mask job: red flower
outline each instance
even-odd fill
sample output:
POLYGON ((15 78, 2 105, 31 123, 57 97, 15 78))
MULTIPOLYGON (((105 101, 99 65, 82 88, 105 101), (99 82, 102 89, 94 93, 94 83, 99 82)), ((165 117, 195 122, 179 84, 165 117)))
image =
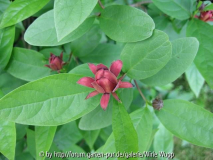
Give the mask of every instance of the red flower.
POLYGON ((122 61, 120 60, 116 60, 118 61, 114 61, 111 65, 109 70, 105 65, 101 64, 97 65, 97 66, 93 64, 88 64, 90 69, 93 73, 95 76, 95 78, 88 77, 84 77, 82 78, 77 82, 78 84, 93 88, 96 90, 92 92, 85 98, 87 99, 92 97, 95 96, 100 93, 103 94, 100 102, 101 106, 104 110, 107 108, 110 97, 110 92, 116 100, 120 102, 120 100, 115 92, 118 88, 132 88, 133 86, 131 83, 127 82, 122 82, 123 76, 121 78, 117 79, 117 77, 119 74, 122 68, 122 61))
POLYGON ((201 11, 200 14, 200 16, 195 16, 195 18, 197 18, 205 22, 209 21, 213 21, 213 11, 201 11))
POLYGON ((50 56, 49 61, 49 65, 44 65, 49 68, 50 68, 55 71, 59 71, 58 72, 63 68, 63 64, 64 65, 67 63, 63 62, 63 52, 59 55, 61 56, 55 56, 55 55, 51 53, 50 56))

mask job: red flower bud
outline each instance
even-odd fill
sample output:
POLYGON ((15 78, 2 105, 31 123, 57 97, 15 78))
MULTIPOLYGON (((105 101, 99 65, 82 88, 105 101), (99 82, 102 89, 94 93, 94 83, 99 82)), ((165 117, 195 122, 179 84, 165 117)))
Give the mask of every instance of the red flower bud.
POLYGON ((110 97, 110 94, 112 94, 115 99, 120 102, 120 100, 115 92, 118 88, 132 88, 133 86, 131 83, 127 82, 122 82, 123 77, 119 79, 117 79, 117 77, 119 74, 122 68, 122 62, 121 60, 117 60, 112 63, 110 69, 104 65, 102 64, 97 65, 97 66, 93 64, 88 64, 90 69, 93 73, 95 76, 95 78, 88 77, 84 77, 80 79, 77 83, 84 86, 91 87, 95 89, 96 90, 92 92, 85 98, 87 99, 92 97, 98 94, 103 94, 100 104, 103 109, 106 109, 108 105, 110 97))
POLYGON ((200 16, 195 15, 195 18, 199 19, 205 22, 209 21, 213 21, 213 11, 201 11, 200 14, 200 16))
POLYGON ((63 52, 59 55, 61 56, 55 56, 55 55, 51 53, 50 56, 49 61, 49 65, 44 65, 49 68, 50 68, 55 71, 59 71, 58 72, 63 68, 63 66, 67 63, 63 62, 63 52))
POLYGON ((204 11, 200 13, 200 18, 201 20, 206 22, 209 21, 213 21, 213 11, 204 11))

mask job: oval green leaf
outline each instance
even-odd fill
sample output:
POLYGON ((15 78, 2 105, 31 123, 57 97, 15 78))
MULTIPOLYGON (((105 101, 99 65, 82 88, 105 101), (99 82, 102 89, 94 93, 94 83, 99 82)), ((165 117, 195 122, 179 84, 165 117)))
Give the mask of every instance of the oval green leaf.
POLYGON ((101 13, 100 20, 100 26, 107 36, 116 41, 123 42, 135 42, 144 40, 151 36, 155 27, 154 21, 152 19, 149 15, 143 12, 143 11, 132 7, 120 5, 114 5, 106 7, 101 13))
POLYGON ((1 131, 0 138, 0 152, 6 157, 10 160, 14 160, 15 156, 16 139, 16 132, 15 123, 11 122, 9 122, 4 119, 5 120, 0 120, 0 133, 1 131))
POLYGON ((1 29, 0 30, 0 70, 3 70, 6 66, 8 63, 11 56, 13 45, 14 40, 15 36, 15 26, 12 26, 7 28, 1 29))
POLYGON ((46 158, 39 155, 41 154, 39 154, 41 151, 46 152, 48 152, 52 144, 53 140, 57 127, 55 126, 49 126, 51 127, 44 126, 46 127, 40 126, 36 126, 35 129, 35 138, 36 154, 36 159, 39 160, 43 160, 46 158))
POLYGON ((188 37, 190 38, 182 38, 172 41, 172 57, 168 63, 156 74, 153 76, 143 80, 141 81, 149 85, 154 86, 161 86, 165 85, 174 81, 183 74, 192 63, 197 53, 199 47, 199 43, 196 38, 188 37))
POLYGON ((164 106, 160 111, 156 111, 156 114, 163 125, 172 133, 176 136, 189 142, 196 145, 211 148, 213 148, 213 140, 212 142, 213 136, 213 114, 206 110, 201 107, 187 101, 181 100, 176 100, 172 99, 174 100, 168 100, 164 101, 164 106))
POLYGON ((82 86, 76 83, 82 77, 74 74, 59 74, 51 76, 32 82, 20 87, 12 92, 3 97, 0 101, 0 118, 6 120, 12 121, 18 123, 31 125, 52 126, 63 124, 74 120, 79 118, 88 113, 97 107, 100 101, 100 97, 99 95, 87 100, 84 98, 94 89, 82 86))
POLYGON ((213 73, 212 75, 213 67, 213 50, 211 49, 212 47, 213 38, 211 34, 209 33, 213 33, 213 26, 200 20, 194 19, 193 20, 189 22, 187 29, 187 36, 192 36, 197 38, 200 43, 199 50, 194 62, 198 69, 209 85, 213 90, 213 73))
POLYGON ((114 60, 116 60, 120 59, 120 55, 122 50, 122 47, 114 44, 109 44, 105 43, 107 44, 100 44, 90 53, 83 57, 80 57, 80 60, 85 63, 87 62, 94 63, 101 63, 109 66, 114 60))
POLYGON ((170 60, 172 51, 172 46, 166 33, 163 32, 158 30, 155 30, 153 36, 143 41, 135 43, 130 43, 126 44, 121 54, 121 59, 123 62, 123 68, 122 70, 130 77, 134 79, 144 79, 149 77, 155 74, 163 68, 167 63, 170 60))
MULTIPOLYGON (((113 102, 113 111, 112 123, 113 133, 115 140, 116 151, 118 152, 118 151, 122 153, 129 153, 133 152, 134 153, 138 152, 138 136, 136 131, 134 127, 130 117, 125 108, 121 103, 118 103, 115 99, 113 102)), ((136 158, 128 158, 131 160, 135 159, 136 160, 138 159, 136 158)), ((117 158, 120 159, 124 159, 122 158, 117 158)))
POLYGON ((50 75, 50 69, 44 66, 45 64, 49 64, 48 63, 44 56, 41 54, 33 50, 31 50, 20 48, 14 48, 12 53, 13 55, 9 64, 7 68, 8 73, 9 73, 15 77, 26 81, 31 81, 39 79, 44 77, 50 75))
POLYGON ((175 18, 180 20, 184 20, 190 18, 191 15, 194 10, 195 10, 196 0, 153 0, 153 3, 162 11, 168 15, 175 18))
POLYGON ((54 13, 55 23, 58 41, 60 41, 65 37, 72 32, 81 25, 84 21, 90 14, 96 5, 98 0, 74 0, 62 0, 64 1, 59 0, 55 0, 54 9, 54 13))
POLYGON ((25 41, 32 45, 37 46, 56 46, 70 42, 80 37, 88 31, 92 26, 95 19, 95 17, 90 17, 85 20, 79 27, 62 39, 63 40, 58 41, 57 38, 56 30, 54 22, 54 14, 53 10, 51 10, 41 16, 32 23, 27 30, 24 36, 25 41))
POLYGON ((198 70, 194 63, 187 69, 187 71, 185 72, 187 80, 191 89, 194 93, 197 96, 195 97, 199 97, 199 95, 203 85, 204 85, 204 81, 205 81, 203 77, 198 70))
POLYGON ((8 8, 6 10, 3 15, 2 20, 0 26, 0 28, 2 28, 10 26, 22 21, 23 20, 29 17, 38 11, 46 5, 49 1, 50 0, 17 0, 13 2, 12 2, 8 8))

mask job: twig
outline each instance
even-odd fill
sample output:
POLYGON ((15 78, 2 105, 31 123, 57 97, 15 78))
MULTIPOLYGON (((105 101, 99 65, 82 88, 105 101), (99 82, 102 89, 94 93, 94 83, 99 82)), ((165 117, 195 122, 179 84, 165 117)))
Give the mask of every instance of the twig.
POLYGON ((98 2, 102 9, 104 9, 105 8, 101 2, 102 1, 98 0, 98 2))
POLYGON ((145 102, 146 104, 147 102, 147 101, 145 97, 140 89, 140 88, 137 83, 135 79, 134 82, 141 96, 145 102))
POLYGON ((153 2, 151 1, 143 1, 136 3, 129 5, 133 7, 138 7, 144 4, 148 4, 153 2))

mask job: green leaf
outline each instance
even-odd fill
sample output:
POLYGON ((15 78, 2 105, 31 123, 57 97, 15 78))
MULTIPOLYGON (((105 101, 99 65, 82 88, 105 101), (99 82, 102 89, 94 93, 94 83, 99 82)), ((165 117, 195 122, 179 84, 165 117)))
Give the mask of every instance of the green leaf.
POLYGON ((26 131, 28 126, 26 125, 19 124, 15 124, 16 128, 16 139, 17 141, 22 140, 22 138, 26 135, 26 131))
POLYGON ((94 25, 85 35, 80 38, 76 40, 71 43, 72 53, 76 56, 80 58, 85 56, 91 53, 99 44, 101 40, 101 36, 100 29, 98 25, 94 25))
POLYGON ((209 24, 202 21, 201 20, 193 19, 193 20, 189 22, 187 29, 187 36, 192 36, 197 38, 200 43, 200 45, 197 56, 196 57, 194 63, 211 88, 213 88, 213 76, 212 72, 213 68, 213 55, 212 44, 213 38, 210 33, 213 33, 213 26, 209 25, 209 24))
MULTIPOLYGON (((63 51, 63 49, 56 47, 52 48, 54 47, 50 48, 45 48, 39 51, 41 53, 45 56, 46 60, 47 59, 50 57, 50 53, 52 53, 57 56, 61 56, 60 55, 63 51)), ((65 54, 64 55, 65 57, 65 54)))
POLYGON ((81 25, 84 21, 90 14, 94 8, 97 3, 98 0, 89 0, 91 1, 85 0, 76 0, 78 1, 72 0, 62 0, 64 1, 59 0, 55 0, 54 9, 55 26, 56 26, 57 37, 59 41, 63 39, 65 37, 72 32, 81 25))
POLYGON ((13 45, 14 40, 15 36, 15 26, 12 26, 7 28, 1 29, 0 30, 0 52, 1 50, 0 55, 0 70, 3 70, 6 66, 8 63, 11 56, 13 45))
POLYGON ((192 63, 197 53, 199 45, 199 43, 196 38, 191 38, 183 38, 172 41, 172 57, 168 63, 156 74, 153 76, 143 80, 141 81, 149 85, 154 86, 161 86, 165 85, 174 81, 183 74, 192 63))
MULTIPOLYGON (((82 155, 85 154, 86 155, 85 151, 80 147, 76 145, 71 145, 67 148, 65 148, 67 149, 62 151, 65 153, 68 151, 72 151, 72 153, 78 153, 78 155, 82 155)), ((73 160, 74 159, 79 160, 79 157, 68 157, 68 160, 73 160)), ((80 157, 81 160, 89 160, 85 157, 80 157)))
POLYGON ((31 130, 32 129, 27 129, 27 147, 31 155, 35 158, 36 158, 36 149, 35 142, 36 144, 35 139, 35 131, 31 130))
POLYGON ((90 148, 90 150, 93 150, 93 146, 98 137, 98 136, 100 132, 100 130, 91 130, 89 131, 82 131, 83 135, 84 138, 86 142, 90 148))
POLYGON ((190 18, 191 15, 195 8, 196 2, 196 0, 153 0, 153 3, 162 11, 168 15, 175 18, 180 20, 184 20, 190 18))
MULTIPOLYGON (((129 116, 124 106, 120 103, 118 103, 115 99, 114 101, 115 105, 113 105, 113 111, 112 124, 113 132, 115 140, 116 151, 118 151, 122 153, 128 153, 132 152, 134 153, 138 152, 138 137, 137 133, 129 116)), ((131 160, 135 159, 137 160, 137 158, 128 158, 131 160)), ((122 159, 124 158, 120 158, 118 159, 122 159)))
POLYGON ((123 42, 135 42, 144 40, 151 36, 153 31, 155 27, 154 21, 152 19, 149 15, 145 13, 141 10, 131 7, 122 5, 113 5, 107 7, 101 12, 100 21, 100 26, 107 36, 116 41, 123 42))
POLYGON ((31 81, 36 80, 43 77, 50 75, 50 69, 44 66, 45 64, 49 64, 48 63, 44 56, 36 51, 22 48, 14 48, 13 50, 12 57, 7 69, 8 73, 9 73, 15 77, 26 81, 31 81))
POLYGON ((57 132, 55 136, 54 141, 57 145, 59 149, 64 150, 68 148, 72 145, 78 142, 78 141, 82 139, 82 135, 79 130, 75 121, 68 123, 62 126, 57 132))
POLYGON ((38 155, 42 151, 46 153, 47 152, 48 152, 51 146, 55 133, 57 127, 55 126, 47 127, 46 125, 45 127, 41 126, 36 126, 35 129, 35 137, 36 153, 36 160, 43 160, 46 158, 38 155))
POLYGON ((20 86, 26 83, 26 82, 16 78, 5 72, 1 73, 0 74, 0 80, 1 78, 0 84, 0 88, 4 94, 6 94, 10 92, 20 86))
POLYGON ((133 123, 138 136, 138 140, 139 150, 142 154, 145 151, 149 150, 149 142, 151 138, 152 132, 152 128, 153 124, 152 115, 148 108, 146 107, 147 108, 137 110, 130 114, 131 119, 133 123))
MULTIPOLYGON (((145 109, 141 109, 137 110, 130 114, 131 119, 133 123, 135 129, 137 133, 138 139, 138 151, 141 153, 143 153, 143 151, 147 151, 149 148, 153 138, 156 131, 152 131, 152 115, 148 108, 143 108, 145 109)), ((107 140, 105 144, 101 149, 100 151, 101 151, 104 153, 112 153, 116 152, 115 143, 115 139, 113 134, 111 134, 107 140)), ((117 107, 121 107, 119 106, 114 106, 117 107)), ((102 159, 104 160, 104 158, 102 159)))
POLYGON ((123 62, 123 70, 130 78, 137 79, 144 79, 149 77, 155 74, 159 71, 164 67, 171 57, 172 47, 167 35, 163 32, 158 30, 155 30, 153 35, 150 38, 140 42, 134 43, 130 43, 126 44, 123 50, 121 55, 121 59, 123 62))
POLYGON ((100 95, 96 96, 91 99, 85 100, 85 97, 94 89, 86 87, 80 85, 76 83, 82 76, 77 75, 73 74, 60 74, 51 76, 32 82, 20 87, 2 98, 0 101, 0 118, 6 120, 13 121, 17 123, 32 125, 53 126, 62 124, 67 123, 74 120, 79 118, 88 113, 97 107, 100 101, 100 95))
POLYGON ((87 32, 92 26, 95 19, 95 17, 90 17, 85 20, 80 26, 61 40, 59 42, 57 39, 56 29, 54 23, 54 15, 53 10, 51 10, 41 16, 32 23, 27 30, 24 36, 25 41, 32 45, 39 46, 56 46, 70 42, 75 40, 76 39, 77 39, 87 32))
POLYGON ((4 12, 10 4, 10 1, 8 0, 0 0, 0 20, 1 22, 1 17, 4 12))
POLYGON ((213 10, 213 4, 211 4, 207 6, 204 8, 204 12, 205 11, 213 10))
MULTIPOLYGON (((154 151, 158 153, 163 152, 168 153, 172 153, 173 149, 173 136, 161 123, 158 128, 159 129, 155 135, 154 140, 153 147, 154 145, 154 151)), ((164 158, 160 156, 157 158, 160 160, 164 159, 168 159, 169 158, 164 158)))
POLYGON ((43 7, 50 1, 48 0, 17 0, 13 2, 12 2, 8 8, 6 10, 3 15, 2 20, 0 26, 0 28, 2 28, 10 26, 22 21, 23 20, 29 17, 38 11, 43 7))
POLYGON ((195 93, 196 97, 198 97, 201 89, 204 83, 204 79, 196 67, 194 63, 187 69, 187 71, 185 72, 187 80, 192 91, 195 93))
MULTIPOLYGON (((103 128, 108 126, 112 124, 112 112, 113 102, 113 98, 111 95, 109 104, 106 110, 103 110, 100 105, 95 109, 91 112, 83 117, 81 119, 79 123, 79 128, 83 130, 95 130, 103 128)), ((133 99, 133 89, 119 89, 117 92, 120 99, 125 107, 125 108, 129 108, 130 105, 133 99)))
POLYGON ((213 123, 212 125, 213 118, 213 114, 206 110, 194 104, 187 101, 181 100, 176 100, 173 99, 164 101, 164 106, 160 111, 156 111, 156 114, 161 122, 170 132, 176 136, 189 142, 196 145, 211 148, 213 148, 213 123))
POLYGON ((121 53, 122 47, 114 44, 110 44, 104 43, 106 44, 100 44, 91 52, 83 57, 80 57, 80 60, 85 63, 87 62, 94 63, 101 63, 109 66, 114 60, 116 60, 120 59, 120 55, 121 53))
POLYGON ((15 156, 16 137, 16 134, 15 123, 11 122, 9 122, 4 119, 5 120, 0 120, 0 150, 1 153, 10 160, 14 160, 15 156))

